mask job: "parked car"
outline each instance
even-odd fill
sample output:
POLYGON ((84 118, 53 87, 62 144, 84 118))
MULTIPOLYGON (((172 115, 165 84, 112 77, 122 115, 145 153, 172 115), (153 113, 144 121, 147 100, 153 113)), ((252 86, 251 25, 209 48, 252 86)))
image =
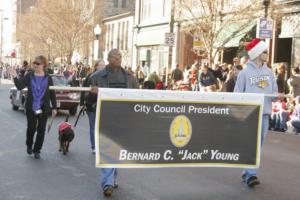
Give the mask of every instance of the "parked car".
POLYGON ((24 90, 19 91, 16 87, 12 87, 11 89, 10 87, 10 97, 13 111, 14 110, 22 109, 25 110, 25 101, 27 93, 27 88, 22 89, 24 90))
MULTIPOLYGON (((80 92, 66 91, 56 91, 57 107, 58 109, 65 110, 69 110, 70 115, 76 115, 78 106, 80 102, 80 92)), ((25 105, 27 93, 27 88, 22 89, 24 90, 18 91, 16 87, 12 87, 10 90, 10 97, 13 111, 14 110, 22 109, 25 110, 25 105)), ((74 84, 69 83, 67 79, 63 76, 57 75, 51 75, 53 82, 54 86, 70 86, 74 84)))

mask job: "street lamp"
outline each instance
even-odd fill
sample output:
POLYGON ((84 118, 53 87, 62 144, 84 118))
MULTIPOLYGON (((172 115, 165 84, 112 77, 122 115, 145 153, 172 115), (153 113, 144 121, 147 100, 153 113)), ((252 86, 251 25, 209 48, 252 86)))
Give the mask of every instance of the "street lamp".
POLYGON ((94 29, 94 33, 96 37, 96 40, 94 42, 94 60, 98 60, 99 48, 99 37, 101 33, 101 29, 99 25, 100 24, 97 24, 94 29))
POLYGON ((101 29, 99 25, 98 23, 94 29, 94 33, 96 37, 97 41, 98 40, 102 30, 101 29))
POLYGON ((50 61, 50 57, 51 49, 52 40, 49 36, 46 41, 46 42, 48 45, 48 63, 50 61))
POLYGON ((262 4, 264 5, 265 13, 265 18, 267 18, 268 14, 268 8, 270 4, 270 0, 263 0, 262 4))

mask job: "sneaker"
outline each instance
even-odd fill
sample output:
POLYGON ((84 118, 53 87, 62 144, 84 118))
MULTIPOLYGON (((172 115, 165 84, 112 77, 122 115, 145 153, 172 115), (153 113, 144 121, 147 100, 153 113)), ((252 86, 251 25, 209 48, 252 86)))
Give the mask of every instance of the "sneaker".
POLYGON ((36 159, 40 159, 40 153, 34 153, 34 158, 36 159))
POLYGON ((105 186, 103 190, 103 194, 107 197, 110 197, 112 195, 113 191, 113 187, 110 185, 106 186, 105 186))
POLYGON ((32 148, 28 147, 27 148, 27 154, 31 155, 33 152, 32 148))
POLYGON ((246 182, 246 174, 243 174, 241 178, 242 178, 242 182, 246 182))
POLYGON ((251 188, 255 186, 260 184, 260 182, 256 176, 252 176, 247 180, 246 184, 247 182, 248 187, 252 187, 251 188))
POLYGON ((119 186, 116 180, 114 182, 114 187, 115 189, 119 187, 119 186))

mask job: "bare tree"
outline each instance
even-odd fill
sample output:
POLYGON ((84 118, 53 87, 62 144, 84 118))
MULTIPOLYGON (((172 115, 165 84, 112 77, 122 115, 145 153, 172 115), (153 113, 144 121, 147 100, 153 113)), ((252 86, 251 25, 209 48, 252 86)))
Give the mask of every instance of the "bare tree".
POLYGON ((211 65, 212 64, 218 52, 223 49, 226 44, 233 38, 239 36, 242 30, 249 26, 258 17, 263 15, 263 8, 261 2, 256 0, 243 1, 229 0, 176 0, 176 11, 177 21, 182 21, 181 25, 186 32, 201 39, 203 43, 203 49, 211 65))
POLYGON ((27 49, 29 42, 33 44, 32 52, 37 53, 49 54, 51 50, 52 57, 67 57, 68 63, 71 60, 74 50, 83 50, 88 43, 88 41, 92 39, 93 29, 94 6, 92 0, 84 0, 80 1, 72 0, 40 0, 32 11, 24 15, 20 24, 21 28, 21 39, 22 49, 27 49))

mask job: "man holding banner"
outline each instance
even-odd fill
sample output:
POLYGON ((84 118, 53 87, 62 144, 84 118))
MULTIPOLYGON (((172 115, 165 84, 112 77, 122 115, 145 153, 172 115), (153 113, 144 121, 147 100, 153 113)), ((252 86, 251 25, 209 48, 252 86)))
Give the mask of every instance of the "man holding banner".
MULTIPOLYGON (((138 88, 135 78, 127 71, 123 68, 121 66, 122 57, 120 51, 117 49, 112 49, 108 55, 108 60, 109 64, 102 70, 95 72, 91 77, 92 93, 98 93, 98 87, 103 88, 138 88)), ((103 192, 105 196, 112 196, 113 189, 117 187, 116 181, 117 171, 115 168, 101 168, 101 185, 103 192)))
MULTIPOLYGON (((267 67, 266 63, 268 58, 268 47, 266 43, 257 39, 253 39, 246 47, 249 56, 249 60, 246 64, 246 67, 239 73, 235 87, 233 92, 246 93, 252 93, 273 94, 277 94, 278 90, 277 84, 274 75, 273 71, 267 67)), ((261 129, 261 145, 263 144, 265 135, 268 129, 269 117, 272 111, 272 97, 265 97, 264 106, 261 129)), ((244 169, 242 177, 243 181, 250 187, 260 184, 257 175, 257 169, 244 169)))

